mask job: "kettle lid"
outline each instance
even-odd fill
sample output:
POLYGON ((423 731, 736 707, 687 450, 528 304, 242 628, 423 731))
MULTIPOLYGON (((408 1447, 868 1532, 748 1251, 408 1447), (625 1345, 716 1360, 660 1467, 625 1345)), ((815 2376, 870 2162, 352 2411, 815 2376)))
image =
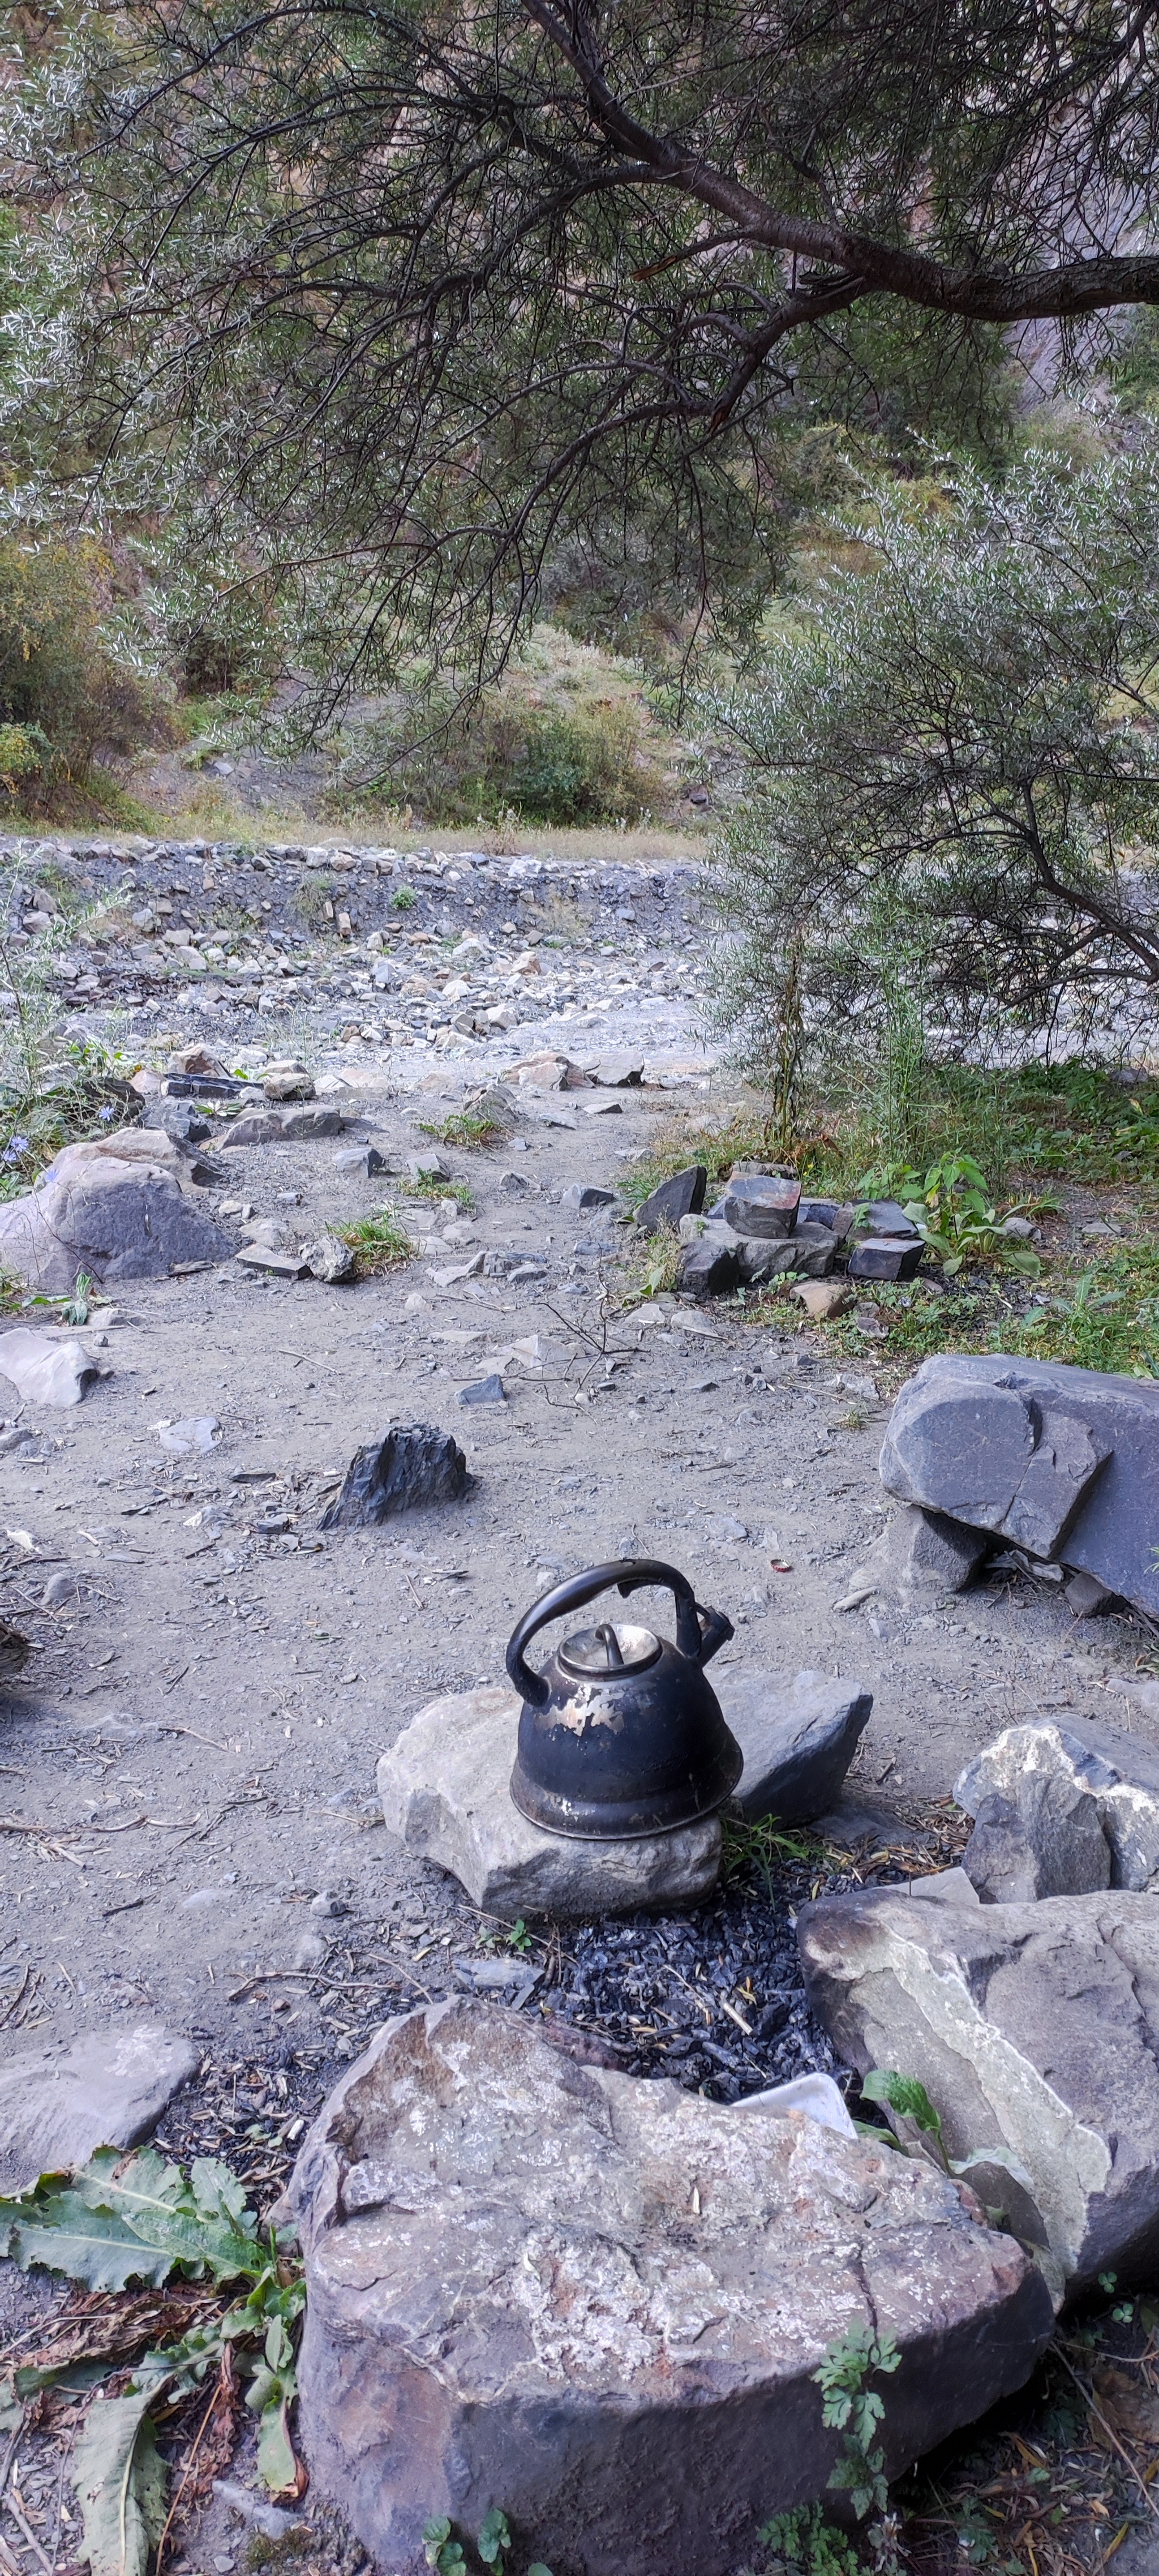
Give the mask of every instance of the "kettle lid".
POLYGON ((564 1640, 557 1653, 558 1664, 569 1674, 583 1678, 616 1677, 645 1670, 658 1660, 662 1642, 650 1629, 641 1625, 608 1621, 573 1633, 564 1640))

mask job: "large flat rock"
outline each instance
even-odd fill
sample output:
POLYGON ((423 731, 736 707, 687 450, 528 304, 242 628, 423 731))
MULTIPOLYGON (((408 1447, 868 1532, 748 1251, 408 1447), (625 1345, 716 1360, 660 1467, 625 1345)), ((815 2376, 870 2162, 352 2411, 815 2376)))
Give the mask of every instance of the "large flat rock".
POLYGON ((1159 1612, 1159 1385, 1112 1374, 1002 1356, 972 1357, 941 1353, 924 1361, 895 1402, 880 1459, 881 1481, 900 1499, 992 1533, 1045 1561, 1058 1560, 1153 1614, 1159 1612))
POLYGON ((462 1998, 389 2024, 331 2097, 303 2146, 290 2188, 305 2255, 309 2305, 300 2362, 301 2434, 316 2485, 336 2499, 379 2566, 415 2564, 424 2521, 445 2514, 464 2536, 500 2501, 524 2551, 573 2576, 733 2576, 764 2517, 822 2495, 838 2447, 811 2376, 834 2337, 867 2324, 897 2337, 903 2365, 886 2384, 885 2452, 892 2473, 1024 2380, 1052 2325, 1046 2285, 1014 2240, 979 2225, 946 2178, 795 2112, 729 2109, 675 2087, 573 2062, 517 2014, 462 1998))
POLYGON ((693 1902, 711 1890, 719 1873, 722 1831, 718 1814, 675 1832, 632 1841, 584 1841, 547 1834, 520 1813, 510 1795, 521 1702, 509 1688, 484 1687, 436 1700, 421 1710, 377 1767, 377 1779, 385 1823, 412 1852, 452 1872, 482 1910, 510 1920, 538 1911, 567 1917, 693 1902))
POLYGON ((1043 2267, 1056 2296, 1084 2289, 1111 2270, 1124 2282, 1151 2276, 1159 2253, 1159 1904, 1150 1896, 1123 1891, 1050 1898, 1034 1904, 916 1905, 888 1890, 823 1900, 802 1910, 797 1933, 810 2001, 840 2052, 861 2071, 875 2065, 920 2078, 941 2116, 950 2154, 997 2146, 1009 2151, 1023 2168, 1043 2221, 1043 2267))
POLYGON ((0 2192, 9 2197, 33 2186, 41 2173, 70 2171, 85 2163, 99 2146, 130 2147, 149 2135, 175 2091, 198 2069, 201 2051, 191 2040, 154 2022, 138 2022, 12 2058, 0 2072, 0 2192))

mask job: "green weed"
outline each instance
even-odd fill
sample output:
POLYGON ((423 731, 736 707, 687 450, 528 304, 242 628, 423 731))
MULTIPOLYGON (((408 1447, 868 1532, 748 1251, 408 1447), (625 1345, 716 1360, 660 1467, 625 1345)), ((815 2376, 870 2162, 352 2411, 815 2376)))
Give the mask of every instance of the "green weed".
POLYGON ((357 1278, 379 1275, 411 1259, 415 1251, 415 1245, 404 1229, 395 1210, 388 1207, 372 1212, 348 1225, 332 1229, 354 1254, 357 1278))
POLYGON ((482 1114, 463 1112, 450 1114, 442 1121, 434 1124, 419 1122, 421 1132, 448 1146, 464 1148, 485 1148, 503 1140, 509 1131, 498 1119, 482 1114))
POLYGON ((408 1179, 405 1191, 408 1197, 434 1201, 452 1199, 462 1212, 472 1212, 475 1206, 474 1195, 469 1184, 440 1177, 432 1173, 423 1173, 408 1179))

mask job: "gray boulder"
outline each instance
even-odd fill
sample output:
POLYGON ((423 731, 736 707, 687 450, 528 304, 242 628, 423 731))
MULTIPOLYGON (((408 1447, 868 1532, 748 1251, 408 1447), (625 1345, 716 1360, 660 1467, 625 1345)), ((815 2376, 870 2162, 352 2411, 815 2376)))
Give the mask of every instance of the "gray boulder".
POLYGON ((338 1236, 328 1232, 304 1247, 302 1257, 313 1277, 327 1284, 345 1283, 354 1279, 357 1265, 353 1250, 338 1236))
MULTIPOLYGON (((63 1149, 46 1169, 32 1191, 0 1208, 0 1266, 48 1296, 70 1294, 81 1270, 104 1286, 126 1279, 166 1276, 179 1264, 221 1260, 233 1255, 233 1241, 187 1191, 180 1167, 145 1150, 121 1157, 102 1147, 80 1144, 63 1149)), ((159 1135, 158 1144, 174 1150, 169 1139, 159 1135)))
POLYGON ((749 1823, 770 1815, 789 1825, 816 1818, 834 1805, 873 1707, 872 1694, 859 1684, 832 1680, 811 1671, 800 1672, 787 1688, 782 1677, 767 1672, 722 1672, 716 1685, 725 1717, 744 1754, 744 1769, 733 1800, 749 1823))
POLYGON ((511 1921, 537 1912, 573 1917, 695 1902, 714 1888, 719 1872, 723 1828, 716 1813, 678 1831, 626 1841, 589 1841, 548 1834, 522 1815, 510 1795, 510 1778, 516 1755, 520 1702, 508 1687, 483 1687, 432 1702, 421 1710, 378 1764, 377 1781, 386 1825, 414 1853, 451 1872, 483 1912, 511 1921))
POLYGON ((682 1217, 698 1213, 703 1207, 708 1173, 704 1166, 689 1167, 660 1184, 636 1211, 636 1225, 647 1235, 666 1225, 677 1231, 682 1217))
POLYGON ((527 2552, 572 2576, 733 2576, 766 2517, 823 2495, 841 2438, 825 2428, 813 2374, 835 2336, 866 2326, 897 2338, 902 2366, 888 2381, 882 2437, 891 2474, 1025 2380, 1052 2327, 1049 2295, 1021 2246, 976 2222, 947 2178, 785 2107, 725 2108, 664 2080, 644 2082, 567 2056, 522 2014, 462 1997, 387 2025, 331 2096, 302 2146, 290 2191, 305 2258, 308 2307, 299 2367, 301 2437, 317 2490, 336 2499, 377 2566, 416 2565, 427 2518, 442 2515, 468 2535, 499 2500, 527 2552))
POLYGON ((1077 1868, 1079 1844, 1068 1859, 1056 1844, 1059 1821, 1068 1813, 1082 1820, 1074 1827, 1092 1870, 1103 1867, 1094 1839, 1095 1828, 1105 1845, 1108 1875, 1090 1877, 1085 1884, 1093 1890, 1106 1885, 1140 1891, 1159 1888, 1159 1751, 1141 1738, 1082 1719, 1082 1732, 1048 1718, 1008 1728, 966 1766, 955 1785, 956 1802, 982 1825, 1001 1804, 1018 1814, 1040 1884, 1024 1892, 1041 1896, 1071 1892, 1066 1886, 1047 1884, 1053 1867, 1077 1868), (1089 1800, 1094 1812, 1094 1827, 1084 1815, 1082 1800, 1089 1800))
POLYGON ((198 2070, 201 2051, 192 2041, 153 2022, 141 2022, 11 2057, 0 2073, 0 2192, 10 2197, 32 2188, 42 2172, 70 2172, 87 2161, 100 2145, 128 2149, 150 2133, 175 2091, 198 2070))
POLYGON ((1151 1614, 1159 1613, 1159 1384, 1104 1373, 997 1356, 981 1358, 941 1355, 925 1361, 897 1398, 879 1463, 882 1481, 898 1496, 1000 1535, 1038 1560, 1052 1560, 1086 1574, 1151 1614))
POLYGON ((361 1447, 355 1454, 339 1492, 324 1513, 319 1526, 324 1530, 375 1526, 402 1512, 461 1499, 469 1482, 464 1453, 450 1434, 428 1424, 391 1428, 382 1441, 361 1447))
POLYGON ((954 2158, 993 2148, 1011 2155, 1042 2218, 1042 2270, 1056 2297, 1090 2287, 1108 2269, 1124 2283, 1152 2277, 1159 2254, 1159 1910, 1151 1897, 1123 1891, 1049 1898, 1033 1905, 918 1905, 887 1890, 827 1899, 801 1910, 797 1932, 810 2002, 842 2056, 862 2071, 876 2065, 920 2078, 941 2116, 948 2151, 954 2158))

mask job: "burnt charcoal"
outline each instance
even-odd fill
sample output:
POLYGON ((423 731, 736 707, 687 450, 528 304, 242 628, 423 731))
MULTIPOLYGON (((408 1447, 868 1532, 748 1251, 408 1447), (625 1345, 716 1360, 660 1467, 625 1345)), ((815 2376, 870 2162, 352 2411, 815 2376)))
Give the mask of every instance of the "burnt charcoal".
POLYGON ((834 2072, 834 2051, 807 2009, 796 1945, 790 1892, 735 1881, 692 1912, 678 1916, 635 1915, 612 1924, 599 1920, 571 1926, 548 2002, 562 2025, 624 2052, 631 2051, 633 2072, 669 2079, 721 2101, 734 2101, 813 2069, 834 2072))
POLYGON ((321 1517, 320 1529, 329 1530, 374 1526, 399 1513, 459 1499, 466 1492, 469 1481, 465 1456, 451 1435, 427 1424, 390 1430, 382 1441, 357 1450, 338 1494, 321 1517))

